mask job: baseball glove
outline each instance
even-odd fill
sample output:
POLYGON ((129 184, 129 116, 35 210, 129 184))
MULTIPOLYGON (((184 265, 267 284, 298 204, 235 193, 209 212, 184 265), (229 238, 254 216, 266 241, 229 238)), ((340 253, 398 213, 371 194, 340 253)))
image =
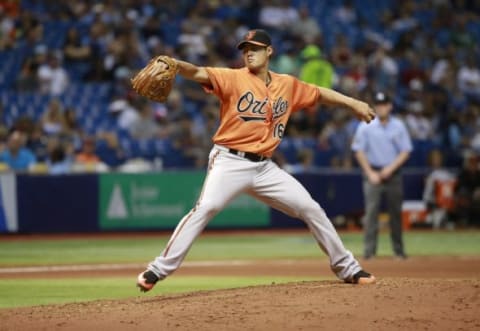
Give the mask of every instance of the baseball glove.
POLYGON ((132 87, 138 94, 157 102, 165 102, 172 89, 175 78, 178 70, 176 61, 168 56, 160 55, 150 60, 148 64, 131 79, 132 87))

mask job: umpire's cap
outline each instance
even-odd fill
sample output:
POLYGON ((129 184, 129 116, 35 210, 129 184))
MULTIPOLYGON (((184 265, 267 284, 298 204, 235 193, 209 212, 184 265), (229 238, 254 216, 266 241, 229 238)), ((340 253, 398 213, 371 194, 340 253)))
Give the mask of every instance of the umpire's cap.
POLYGON ((381 104, 390 103, 391 101, 391 100, 387 93, 380 91, 378 91, 374 93, 373 99, 373 103, 376 104, 381 104))
POLYGON ((269 34, 264 30, 260 29, 249 30, 248 33, 244 36, 243 40, 238 43, 237 46, 238 49, 241 49, 248 43, 260 46, 262 46, 266 47, 271 45, 271 38, 269 34))

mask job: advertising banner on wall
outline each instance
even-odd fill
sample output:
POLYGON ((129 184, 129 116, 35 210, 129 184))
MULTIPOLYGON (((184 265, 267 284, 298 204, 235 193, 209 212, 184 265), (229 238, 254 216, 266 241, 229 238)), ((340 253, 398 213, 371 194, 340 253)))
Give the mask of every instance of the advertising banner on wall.
POLYGON ((16 184, 16 178, 14 173, 6 173, 4 174, 0 174, 0 232, 17 232, 18 230, 17 203, 16 184))
MULTIPOLYGON (((200 194, 205 174, 204 172, 169 172, 167 173, 125 174, 117 174, 113 173, 100 175, 100 198, 99 211, 100 229, 107 230, 134 229, 170 229, 176 226, 181 219, 195 204, 200 194)), ((251 227, 269 227, 269 208, 260 202, 246 195, 241 195, 234 200, 210 222, 208 228, 251 227)))

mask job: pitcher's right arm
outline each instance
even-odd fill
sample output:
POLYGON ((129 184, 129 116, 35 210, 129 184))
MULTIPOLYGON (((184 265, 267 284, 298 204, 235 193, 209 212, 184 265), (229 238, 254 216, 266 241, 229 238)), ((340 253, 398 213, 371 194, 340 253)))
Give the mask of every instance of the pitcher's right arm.
POLYGON ((178 67, 178 74, 189 80, 192 80, 204 85, 212 85, 207 71, 205 67, 197 66, 191 63, 175 59, 177 63, 178 67))

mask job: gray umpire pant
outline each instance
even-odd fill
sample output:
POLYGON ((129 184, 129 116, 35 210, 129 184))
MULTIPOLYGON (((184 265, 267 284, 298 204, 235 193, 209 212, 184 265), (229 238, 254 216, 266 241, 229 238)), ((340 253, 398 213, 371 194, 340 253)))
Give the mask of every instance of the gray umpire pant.
POLYGON ((364 231, 364 256, 367 257, 375 256, 377 251, 378 231, 378 216, 381 205, 382 197, 385 196, 387 207, 387 212, 389 215, 389 221, 393 253, 398 256, 404 255, 404 251, 402 233, 402 226, 401 211, 403 196, 402 174, 398 171, 387 180, 375 185, 371 184, 365 176, 363 178, 363 185, 365 202, 364 231))

